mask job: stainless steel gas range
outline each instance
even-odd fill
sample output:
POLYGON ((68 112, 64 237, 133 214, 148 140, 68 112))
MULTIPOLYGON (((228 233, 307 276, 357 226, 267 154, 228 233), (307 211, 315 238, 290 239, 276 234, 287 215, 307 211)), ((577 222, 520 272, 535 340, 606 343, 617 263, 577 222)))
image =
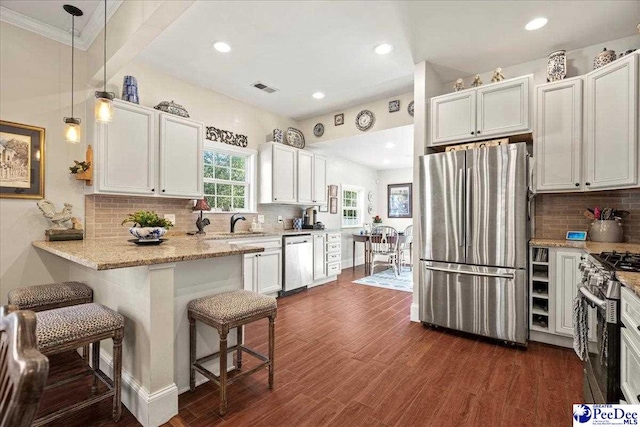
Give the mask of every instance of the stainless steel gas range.
POLYGON ((616 271, 640 272, 640 254, 620 253, 614 251, 585 256, 580 264, 580 268, 583 273, 583 281, 579 288, 580 294, 588 302, 590 309, 595 311, 597 320, 596 331, 597 342, 594 351, 589 350, 589 356, 584 362, 584 395, 585 403, 618 403, 622 397, 620 389, 620 329, 622 325, 620 319, 620 291, 621 285, 615 276, 616 271))

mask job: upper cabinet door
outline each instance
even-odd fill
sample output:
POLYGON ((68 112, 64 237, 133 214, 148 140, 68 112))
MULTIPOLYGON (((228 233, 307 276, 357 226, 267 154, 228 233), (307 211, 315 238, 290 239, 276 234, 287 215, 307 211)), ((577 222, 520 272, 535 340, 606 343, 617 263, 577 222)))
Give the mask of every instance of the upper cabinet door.
POLYGON ((163 196, 178 197, 193 199, 203 198, 203 150, 204 128, 203 124, 169 114, 161 113, 160 118, 160 189, 158 193, 163 196))
POLYGON ((313 182, 314 172, 313 168, 314 164, 314 154, 300 149, 297 153, 298 170, 297 175, 297 199, 298 203, 304 203, 311 204, 314 202, 313 195, 313 189, 314 191, 313 182))
POLYGON ((535 141, 534 147, 537 172, 536 187, 538 192, 553 191, 581 191, 582 187, 581 175, 582 153, 582 90, 583 82, 581 78, 576 78, 539 86, 537 90, 537 105, 535 141))
POLYGON ((481 138, 492 136, 505 135, 531 132, 530 126, 529 95, 531 76, 512 79, 503 82, 481 86, 477 89, 477 120, 476 137, 481 138))
POLYGON ((454 141, 457 142, 475 138, 476 124, 476 90, 469 90, 444 96, 436 97, 431 99, 430 116, 431 132, 430 145, 433 146, 454 141))
POLYGON ((313 194, 313 200, 316 205, 326 205, 328 196, 327 181, 326 177, 327 173, 327 159, 322 156, 314 155, 314 165, 313 169, 314 173, 313 186, 314 189, 313 194))
POLYGON ((282 203, 297 203, 297 149, 280 144, 273 144, 273 169, 272 167, 273 202, 282 203))
POLYGON ((136 194, 153 195, 155 191, 155 167, 157 154, 156 149, 156 111, 127 102, 114 100, 114 118, 108 125, 102 124, 97 126, 98 157, 97 172, 97 192, 120 194, 136 194))
POLYGON ((586 75, 586 190, 595 190, 637 186, 637 170, 638 152, 637 148, 638 116, 638 71, 637 67, 638 55, 632 54, 586 75))

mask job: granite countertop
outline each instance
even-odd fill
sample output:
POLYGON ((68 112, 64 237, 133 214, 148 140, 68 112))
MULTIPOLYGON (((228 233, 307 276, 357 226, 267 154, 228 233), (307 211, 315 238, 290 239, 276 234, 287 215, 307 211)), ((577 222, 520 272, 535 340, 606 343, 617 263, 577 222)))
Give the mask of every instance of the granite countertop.
MULTIPOLYGON (((602 252, 609 252, 611 251, 640 253, 640 244, 630 243, 610 243, 586 241, 575 241, 544 239, 534 239, 529 242, 530 246, 537 246, 581 249, 590 254, 598 254, 602 252)), ((616 272, 616 277, 622 284, 631 289, 640 297, 640 273, 626 272, 616 272)))
POLYGON ((341 230, 331 229, 326 229, 322 230, 316 229, 305 229, 301 230, 289 229, 288 230, 257 232, 252 232, 242 231, 233 233, 223 232, 207 232, 207 234, 198 238, 209 240, 229 240, 233 241, 237 240, 262 239, 260 238, 279 237, 293 235, 313 234, 336 233, 341 233, 341 230))
POLYGON ((33 241, 33 246, 89 268, 97 270, 103 270, 177 262, 245 254, 250 253, 263 252, 264 248, 257 245, 251 245, 235 244, 224 241, 198 238, 193 236, 185 236, 183 237, 172 237, 160 245, 156 246, 139 246, 132 243, 123 238, 111 238, 74 241, 33 241))

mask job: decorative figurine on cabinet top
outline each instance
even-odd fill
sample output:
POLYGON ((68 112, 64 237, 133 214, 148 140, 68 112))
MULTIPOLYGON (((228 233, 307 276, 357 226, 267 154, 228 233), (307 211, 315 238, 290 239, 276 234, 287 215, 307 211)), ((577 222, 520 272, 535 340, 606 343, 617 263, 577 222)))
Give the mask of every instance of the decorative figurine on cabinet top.
POLYGON ((478 87, 484 83, 482 81, 480 75, 476 74, 472 83, 471 84, 472 87, 478 87))
POLYGON ((499 67, 495 69, 492 77, 491 82, 497 82, 501 81, 505 79, 505 77, 502 73, 502 68, 499 67))
POLYGON ((554 52, 553 52, 548 56, 547 71, 547 81, 552 82, 561 80, 565 78, 567 73, 567 65, 566 50, 559 50, 554 52))
POLYGON ((608 64, 616 60, 617 58, 616 54, 614 50, 609 50, 605 47, 602 52, 598 53, 594 59, 593 68, 596 69, 608 64))
POLYGON ((465 89, 464 82, 465 81, 461 78, 458 78, 455 83, 453 87, 454 91, 460 91, 465 89))

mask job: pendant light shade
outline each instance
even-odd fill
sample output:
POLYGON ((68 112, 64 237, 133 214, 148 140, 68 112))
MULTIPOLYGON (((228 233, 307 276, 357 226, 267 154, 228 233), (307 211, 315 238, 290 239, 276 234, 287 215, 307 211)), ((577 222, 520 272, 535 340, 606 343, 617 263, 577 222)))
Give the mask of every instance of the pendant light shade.
POLYGON ((63 9, 72 16, 72 50, 71 73, 71 117, 64 117, 65 129, 65 138, 67 142, 75 144, 79 143, 81 139, 80 119, 73 117, 74 101, 74 66, 75 44, 75 16, 83 16, 83 12, 78 8, 71 5, 64 5, 63 9))
POLYGON ((106 59, 107 43, 107 0, 104 0, 104 42, 103 46, 104 52, 104 61, 103 65, 104 75, 104 83, 103 91, 99 91, 95 92, 96 99, 95 106, 95 118, 97 122, 104 123, 108 123, 112 121, 113 117, 113 100, 115 96, 114 93, 107 92, 106 87, 106 82, 107 76, 106 67, 107 63, 106 59))

